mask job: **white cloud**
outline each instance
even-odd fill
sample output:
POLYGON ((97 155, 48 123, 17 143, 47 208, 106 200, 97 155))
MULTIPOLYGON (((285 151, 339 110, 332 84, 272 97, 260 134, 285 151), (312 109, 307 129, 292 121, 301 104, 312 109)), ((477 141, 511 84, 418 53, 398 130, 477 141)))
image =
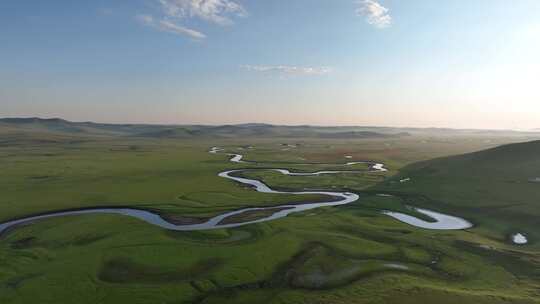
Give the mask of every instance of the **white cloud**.
POLYGON ((199 19, 208 22, 224 26, 233 24, 233 18, 238 17, 245 17, 247 12, 242 5, 232 0, 155 0, 158 4, 158 17, 157 19, 150 15, 140 15, 136 16, 137 20, 144 25, 153 27, 161 31, 182 35, 186 35, 196 39, 205 39, 206 35, 197 30, 186 27, 184 24, 191 19, 199 19))
POLYGON ((309 76, 324 75, 329 73, 333 70, 329 67, 307 67, 291 66, 279 65, 275 66, 255 65, 243 65, 242 68, 249 71, 261 72, 272 73, 278 73, 284 75, 300 75, 309 76))
POLYGON ((389 14, 389 9, 383 6, 376 1, 372 0, 363 0, 359 1, 360 7, 357 11, 357 15, 365 16, 368 23, 378 28, 385 28, 390 26, 392 22, 392 18, 389 14))
POLYGON ((203 39, 207 36, 198 31, 176 24, 170 21, 164 19, 160 20, 156 20, 150 15, 137 15, 136 18, 141 24, 155 28, 161 31, 167 32, 180 35, 185 35, 195 39, 203 39))
POLYGON ((242 5, 230 0, 158 0, 163 10, 163 13, 169 17, 181 19, 194 17, 221 25, 229 25, 233 23, 232 18, 235 17, 243 17, 247 15, 247 12, 242 5))
POLYGON ((158 27, 160 30, 176 34, 187 35, 193 38, 199 39, 203 39, 206 38, 206 35, 198 31, 182 26, 176 24, 172 22, 165 20, 160 20, 158 24, 158 27))

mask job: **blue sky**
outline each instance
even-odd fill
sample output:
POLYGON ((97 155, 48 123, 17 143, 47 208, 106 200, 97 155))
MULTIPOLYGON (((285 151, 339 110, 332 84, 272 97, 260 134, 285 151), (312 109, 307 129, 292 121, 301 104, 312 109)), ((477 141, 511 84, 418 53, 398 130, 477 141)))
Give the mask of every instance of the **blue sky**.
POLYGON ((225 123, 262 122, 285 124, 427 126, 473 128, 540 128, 540 92, 537 87, 540 69, 540 1, 458 0, 447 1, 415 0, 291 0, 285 1, 211 0, 53 1, 4 0, 0 2, 0 116, 37 116, 109 122, 188 123, 220 124, 225 123))

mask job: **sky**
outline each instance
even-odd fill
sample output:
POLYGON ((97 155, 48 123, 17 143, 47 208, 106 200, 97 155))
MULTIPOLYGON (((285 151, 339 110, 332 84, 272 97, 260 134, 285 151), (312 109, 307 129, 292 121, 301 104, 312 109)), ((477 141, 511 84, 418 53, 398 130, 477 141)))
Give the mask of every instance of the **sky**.
POLYGON ((223 124, 254 122, 279 124, 348 125, 513 129, 540 129, 540 1, 534 0, 233 0, 121 0, 63 1, 0 0, 0 117, 58 117, 70 120, 120 123, 223 124))

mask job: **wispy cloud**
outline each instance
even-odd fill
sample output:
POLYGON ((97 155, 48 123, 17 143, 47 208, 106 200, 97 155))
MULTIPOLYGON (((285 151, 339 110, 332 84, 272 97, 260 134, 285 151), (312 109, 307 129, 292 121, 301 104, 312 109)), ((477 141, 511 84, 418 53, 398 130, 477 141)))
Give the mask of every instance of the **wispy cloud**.
POLYGON ((293 66, 279 65, 275 66, 259 65, 244 65, 240 67, 249 71, 268 73, 277 73, 283 75, 296 75, 311 76, 324 75, 332 72, 332 68, 328 67, 307 67, 293 66))
POLYGON ((203 39, 207 36, 199 31, 188 27, 184 25, 188 20, 195 18, 222 26, 234 24, 233 19, 237 17, 243 17, 247 16, 247 12, 243 6, 232 0, 154 0, 158 3, 159 17, 155 18, 151 15, 138 15, 137 20, 146 26, 150 26, 162 31, 189 36, 196 39, 203 39))
POLYGON ((140 23, 147 26, 152 26, 155 24, 154 19, 151 15, 141 14, 135 16, 136 20, 140 23))
POLYGON ((392 18, 389 13, 389 9, 383 6, 379 2, 372 0, 363 0, 359 1, 360 7, 357 11, 358 15, 366 17, 366 22, 378 28, 384 28, 389 27, 392 23, 392 18))
POLYGON ((247 11, 239 4, 230 0, 158 0, 165 14, 170 17, 179 19, 195 17, 221 25, 228 25, 233 24, 232 18, 237 17, 243 17, 247 15, 247 11))
POLYGON ((160 31, 167 32, 180 35, 185 35, 195 39, 202 39, 206 38, 206 35, 198 31, 176 24, 171 21, 163 19, 161 20, 156 20, 150 15, 137 15, 136 18, 141 24, 155 28, 160 31))

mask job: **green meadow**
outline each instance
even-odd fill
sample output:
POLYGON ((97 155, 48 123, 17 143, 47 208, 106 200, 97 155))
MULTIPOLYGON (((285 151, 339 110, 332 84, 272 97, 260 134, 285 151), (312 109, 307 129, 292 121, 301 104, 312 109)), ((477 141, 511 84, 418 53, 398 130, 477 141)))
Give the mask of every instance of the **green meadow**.
MULTIPOLYGON (((168 231, 129 217, 114 215, 86 215, 49 219, 18 227, 0 235, 0 303, 81 303, 479 303, 540 303, 540 200, 540 184, 528 182, 529 178, 539 176, 538 143, 514 145, 461 156, 449 156, 492 148, 499 144, 474 137, 431 138, 423 137, 348 140, 267 138, 193 139, 114 137, 103 136, 77 140, 58 138, 42 142, 33 137, 0 145, 1 188, 0 221, 59 210, 104 206, 126 206, 154 210, 166 218, 203 219, 228 211, 255 206, 274 206, 287 203, 317 201, 323 197, 258 193, 247 187, 217 176, 220 171, 238 168, 261 169, 243 172, 246 177, 261 179, 273 188, 291 190, 316 189, 352 191, 359 194, 361 199, 348 205, 315 209, 273 221, 227 229, 186 232, 168 231), (427 208, 466 218, 476 225, 466 231, 442 231, 419 229, 381 214, 382 209, 404 212, 420 217, 409 205, 427 208), (310 176, 284 176, 267 168, 283 168, 303 172, 338 169, 356 171, 332 175, 310 176), (351 159, 370 160, 385 163, 390 172, 369 172, 366 165, 340 166, 351 159), (244 154, 246 160, 258 163, 231 163, 225 153, 211 154, 207 151, 214 146, 225 147, 225 152, 244 154), (525 232, 531 243, 521 246, 511 244, 509 233, 525 232), (394 197, 376 196, 381 193, 393 193, 394 197), (407 176, 411 182, 400 183, 407 176)), ((500 139, 509 143, 516 139, 500 139)))

